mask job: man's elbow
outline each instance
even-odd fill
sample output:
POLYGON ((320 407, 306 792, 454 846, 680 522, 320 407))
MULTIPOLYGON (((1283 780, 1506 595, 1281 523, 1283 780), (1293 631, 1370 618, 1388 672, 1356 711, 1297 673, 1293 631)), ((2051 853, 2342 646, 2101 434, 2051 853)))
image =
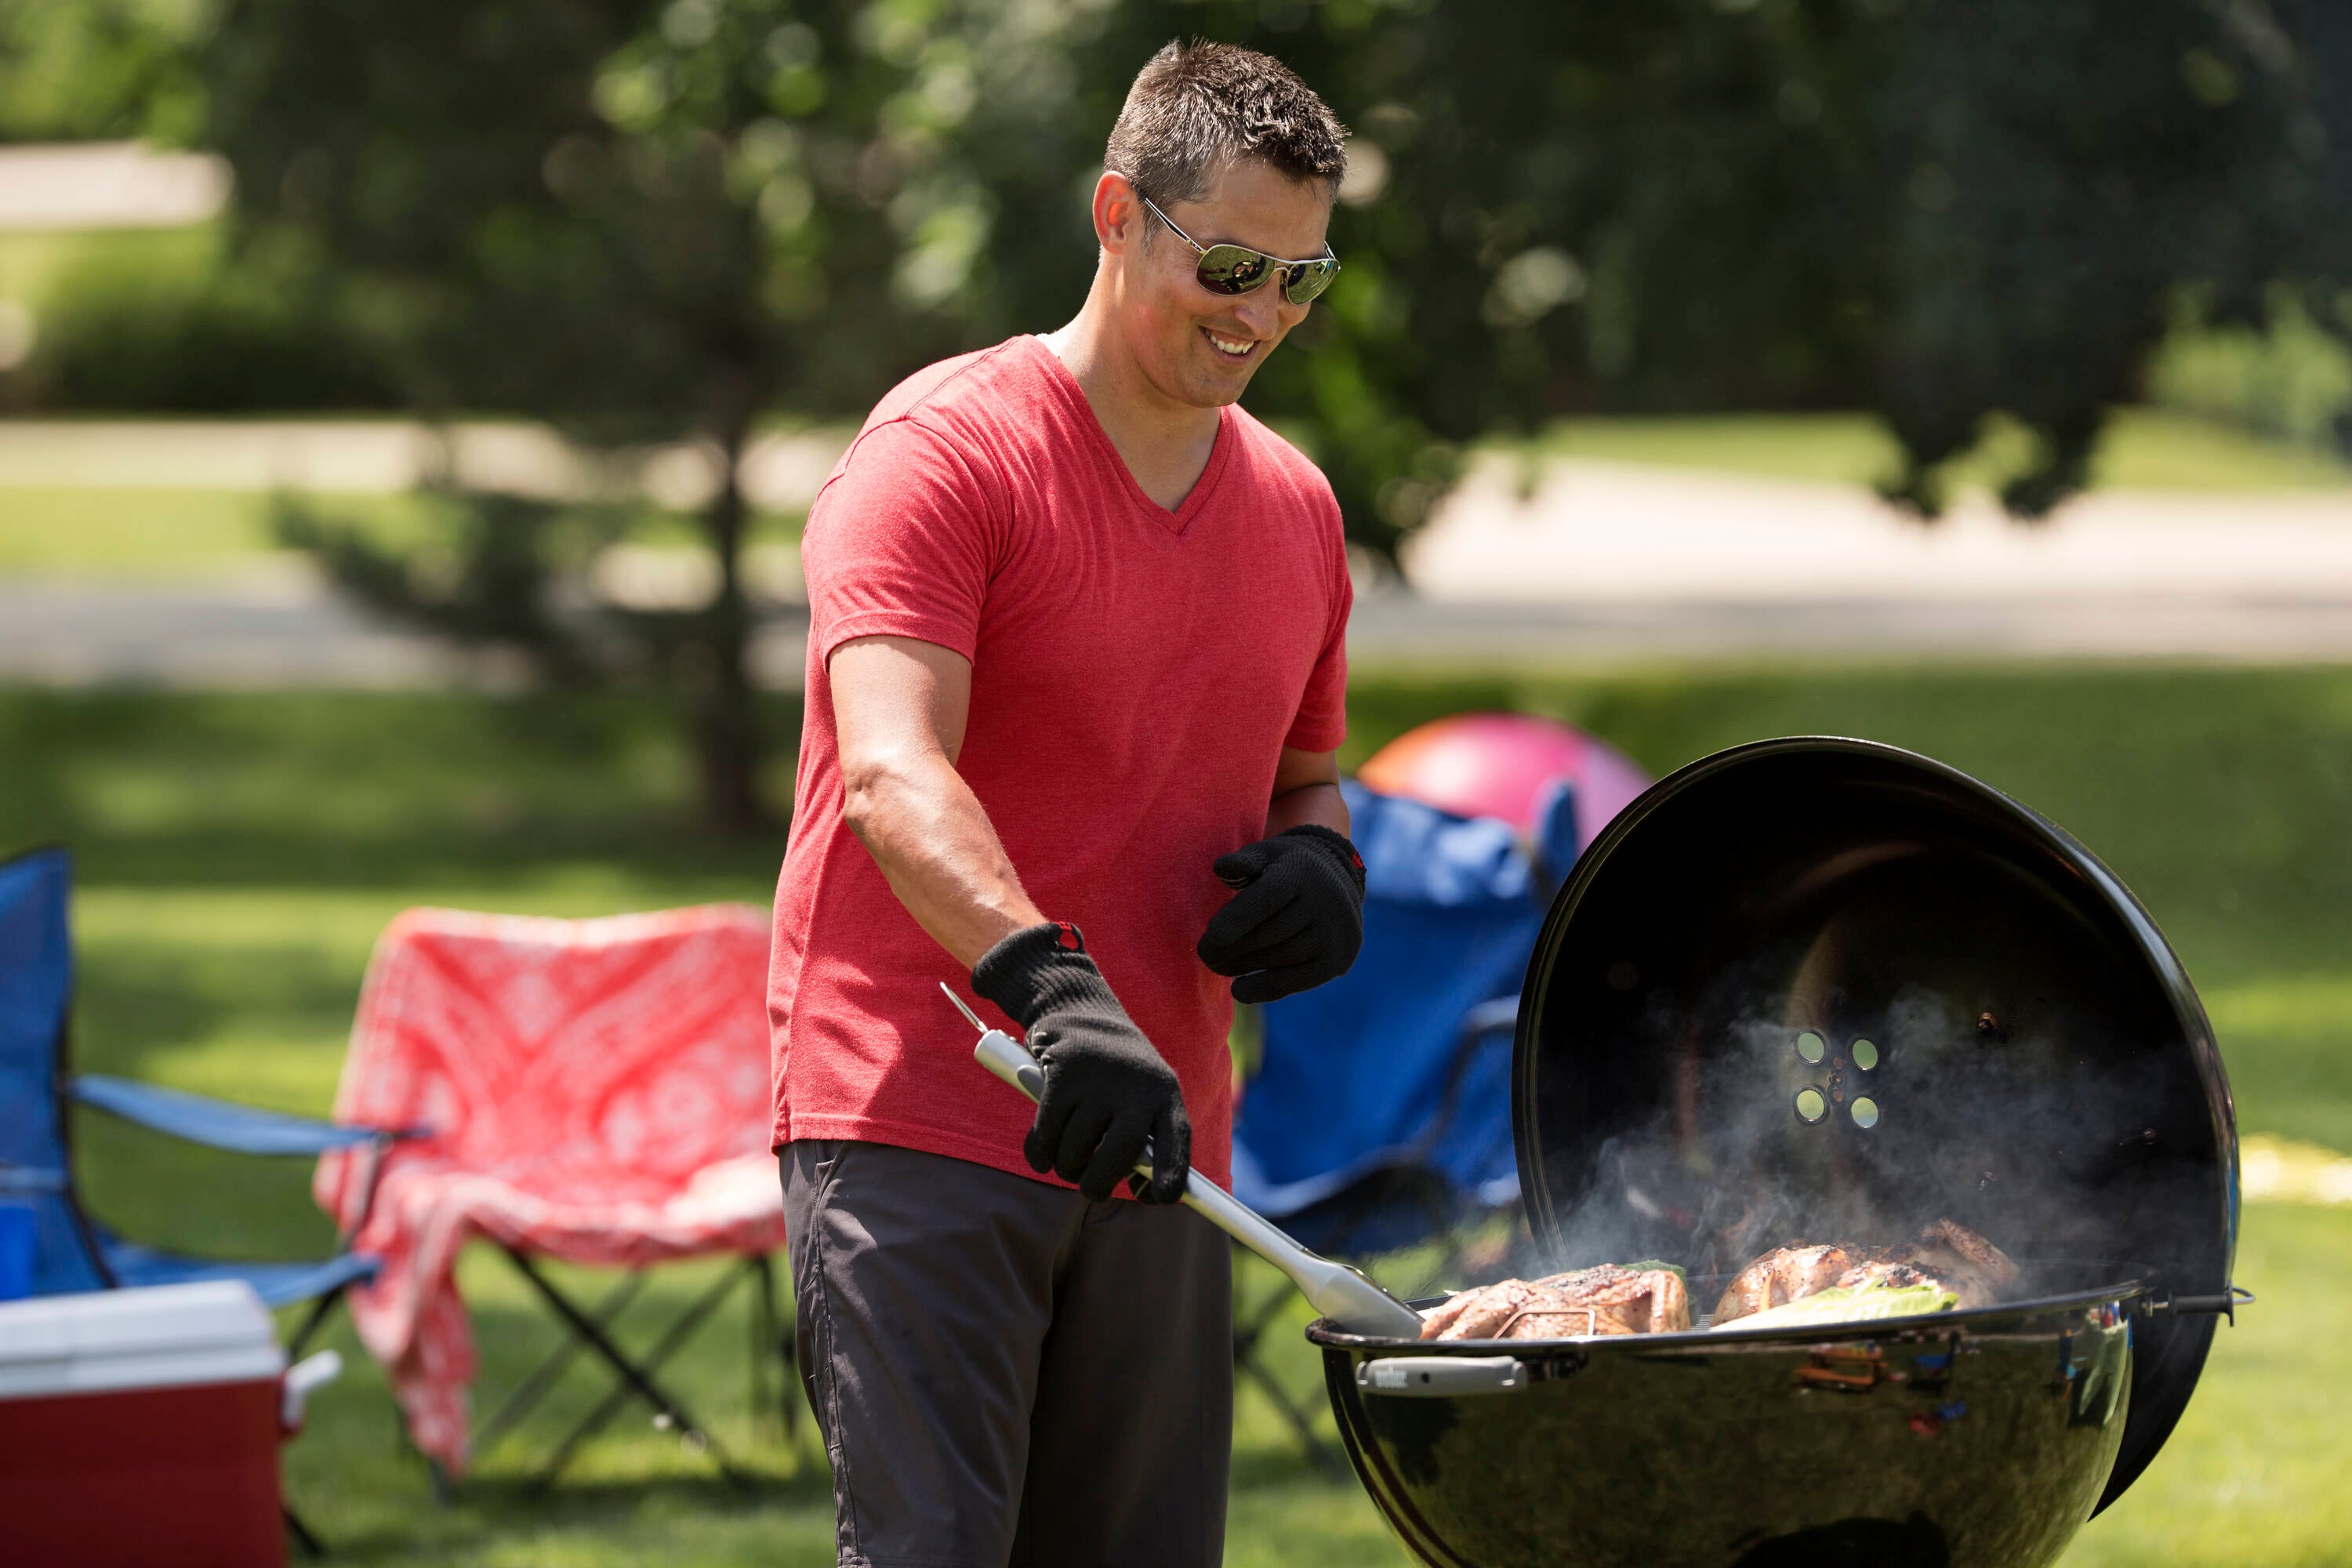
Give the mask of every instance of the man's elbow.
POLYGON ((883 759, 866 757, 843 757, 841 766, 844 795, 843 815, 845 826, 871 852, 885 831, 893 788, 892 770, 883 759))

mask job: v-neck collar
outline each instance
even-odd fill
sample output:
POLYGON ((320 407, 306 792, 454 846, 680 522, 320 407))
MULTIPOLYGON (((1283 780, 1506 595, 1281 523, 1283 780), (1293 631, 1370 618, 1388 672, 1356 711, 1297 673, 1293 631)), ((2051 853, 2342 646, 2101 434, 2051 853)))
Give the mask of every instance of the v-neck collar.
POLYGON ((1070 405, 1078 422, 1087 430, 1112 468, 1118 474, 1134 505, 1173 535, 1182 535, 1208 501, 1224 468, 1234 438, 1231 407, 1220 407, 1218 427, 1208 459, 1181 504, 1171 511, 1144 491, 1094 411, 1076 376, 1041 336, 1027 333, 1024 340, 1047 363, 1048 372, 1070 405))

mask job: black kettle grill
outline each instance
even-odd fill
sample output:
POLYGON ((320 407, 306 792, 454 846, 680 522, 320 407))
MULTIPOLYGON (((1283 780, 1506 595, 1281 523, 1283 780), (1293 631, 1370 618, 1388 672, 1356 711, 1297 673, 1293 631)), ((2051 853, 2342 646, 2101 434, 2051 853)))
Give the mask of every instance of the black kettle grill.
POLYGON ((1515 1048, 1514 1131, 1529 1226, 1549 1268, 1659 1258, 1686 1269, 1695 1312, 1753 1255, 1796 1239, 1888 1244, 1948 1217, 1994 1241, 2025 1270, 2013 1299, 1993 1307, 1863 1325, 1564 1340, 1417 1342, 1310 1328, 1352 1464, 1379 1507, 1422 1561, 1444 1568, 1655 1568, 1655 1564, 2033 1568, 2055 1561, 2079 1527, 2146 1469, 2189 1400, 2220 1315, 2231 1313, 2238 1200, 2235 1114, 2209 1024, 2178 959, 2125 886, 2062 829, 1978 781, 1925 757, 1863 741, 1808 737, 1755 743, 1705 758, 1660 783, 1616 818, 1556 897, 1527 975, 1515 1048))

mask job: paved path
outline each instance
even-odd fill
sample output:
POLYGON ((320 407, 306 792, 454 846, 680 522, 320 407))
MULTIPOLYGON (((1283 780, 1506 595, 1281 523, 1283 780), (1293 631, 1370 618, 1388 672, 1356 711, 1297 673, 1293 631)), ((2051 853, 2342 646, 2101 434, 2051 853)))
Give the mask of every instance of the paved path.
MULTIPOLYGON (((1975 500, 1933 527, 1898 517, 1859 489, 1575 460, 1553 464, 1524 500, 1504 464, 1483 465, 1407 552, 1414 591, 1364 591, 1350 641, 1359 660, 1566 660, 1767 655, 1962 658, 2138 657, 2352 661, 2352 491, 2244 496, 2110 492, 2081 500, 2044 526, 2020 527, 1975 500)), ((197 583, 0 580, 0 679, 69 684, 402 686, 511 680, 513 671, 376 623, 336 599, 297 561, 197 583)), ((446 446, 413 424, 362 422, 129 426, 0 423, 0 506, 9 484, 110 484, 376 490, 404 489, 437 463, 454 463, 470 481, 555 494, 629 483, 688 504, 709 470, 691 447, 639 454, 615 473, 594 473, 545 430, 521 424, 467 426, 446 446)), ((765 505, 802 505, 832 460, 838 436, 772 437, 753 458, 750 487, 765 505)), ((639 550, 600 562, 599 587, 658 600, 689 563, 639 550)), ((755 659, 765 684, 798 684, 805 616, 786 602, 764 627, 755 659)), ((760 579, 789 595, 796 562, 763 562, 760 579)))
MULTIPOLYGON (((2150 657, 2285 662, 2352 660, 2352 599, 2194 596, 2049 597, 2020 605, 1977 599, 1927 606, 1909 600, 1790 599, 1758 604, 1688 601, 1548 605, 1443 601, 1373 592, 1360 598, 1350 637, 1351 657, 1363 666, 1405 662, 1580 662, 1751 656, 1947 658, 2150 657)), ((0 680, 61 686, 144 685, 192 688, 508 686, 515 670, 377 623, 295 571, 191 584, 0 583, 0 680)), ((797 689, 805 651, 805 618, 785 610, 764 625, 753 658, 759 680, 775 689, 797 689)))
POLYGON ((89 228, 173 226, 205 221, 217 214, 230 191, 231 174, 226 161, 209 154, 152 149, 134 142, 24 144, 0 148, 0 228, 49 232, 89 228))
MULTIPOLYGON (((515 686, 523 671, 510 659, 472 653, 384 623, 331 593, 302 563, 287 564, 196 583, 0 582, 0 681, 68 687, 118 686, 224 689, 304 688, 380 689, 459 686, 498 689, 515 686)), ((754 647, 754 670, 762 683, 782 690, 799 688, 805 648, 804 617, 786 611, 763 626, 754 647)))

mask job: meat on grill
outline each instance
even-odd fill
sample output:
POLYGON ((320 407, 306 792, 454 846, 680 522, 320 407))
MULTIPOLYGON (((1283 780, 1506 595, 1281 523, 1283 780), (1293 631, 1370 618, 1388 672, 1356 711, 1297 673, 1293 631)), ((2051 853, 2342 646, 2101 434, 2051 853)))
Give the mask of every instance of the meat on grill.
POLYGON ((1959 1309, 1990 1305, 1999 1300, 2017 1281, 2021 1273, 2016 1264, 1985 1238, 1948 1219, 1940 1219, 1923 1229, 1914 1243, 1896 1251, 1896 1260, 1916 1267, 1956 1292, 1959 1309))
POLYGON ((1718 1303, 1712 1321, 1717 1327, 1832 1287, 1936 1283, 1954 1292, 1960 1309, 1993 1304, 2019 1278, 2018 1267, 1988 1240, 1946 1218, 1925 1226, 1915 1240, 1892 1248, 1864 1247, 1849 1244, 1795 1244, 1763 1254, 1738 1272, 1718 1303))
POLYGON ((1603 1266, 1532 1280, 1507 1280, 1459 1293, 1426 1314, 1421 1336, 1423 1340, 1538 1339, 1682 1331, 1690 1327, 1687 1292, 1681 1274, 1665 1268, 1631 1268, 1603 1266))
POLYGON ((1817 1245, 1798 1243, 1763 1254, 1737 1274, 1718 1302, 1713 1321, 1717 1325, 1808 1296, 1834 1285, 1844 1275, 1868 1260, 1863 1249, 1834 1244, 1817 1245))

